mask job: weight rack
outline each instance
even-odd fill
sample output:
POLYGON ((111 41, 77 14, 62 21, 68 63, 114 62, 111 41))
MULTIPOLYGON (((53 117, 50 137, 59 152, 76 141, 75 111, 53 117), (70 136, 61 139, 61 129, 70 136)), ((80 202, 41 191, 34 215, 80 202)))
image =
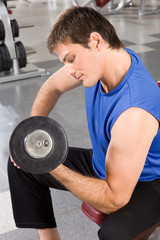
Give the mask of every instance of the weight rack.
POLYGON ((145 10, 145 1, 147 0, 140 0, 140 5, 138 15, 138 16, 142 17, 141 16, 153 14, 160 13, 160 7, 158 7, 155 9, 145 10))
MULTIPOLYGON (((25 71, 21 69, 20 70, 18 58, 16 51, 15 42, 12 31, 11 22, 10 18, 9 18, 7 9, 5 5, 2 0, 0 0, 0 19, 2 22, 4 27, 5 33, 5 38, 3 42, 2 40, 2 44, 8 49, 12 64, 11 69, 8 71, 4 71, 0 72, 0 83, 4 83, 12 81, 22 80, 24 79, 36 77, 41 76, 45 76, 49 74, 46 70, 42 68, 38 68, 32 64, 28 64, 30 65, 25 68, 27 70, 25 71)), ((1 56, 0 56, 1 58, 3 57, 1 56)), ((0 67, 1 69, 1 65, 0 67)))
MULTIPOLYGON (((88 0, 80 1, 80 3, 79 4, 79 0, 72 0, 73 4, 76 6, 82 6, 91 5, 94 9, 98 11, 103 15, 109 15, 116 14, 126 7, 128 6, 132 6, 133 5, 132 1, 134 0, 119 0, 119 1, 115 6, 114 1, 114 0, 107 1, 103 0, 102 2, 104 2, 104 5, 102 5, 102 7, 97 5, 97 1, 95 0, 88 0), (103 6, 107 4, 107 9, 103 10, 101 10, 101 8, 103 9, 103 6)), ((159 7, 155 9, 145 10, 145 4, 146 0, 139 0, 139 5, 138 16, 140 17, 146 15, 160 13, 160 7, 159 7)))

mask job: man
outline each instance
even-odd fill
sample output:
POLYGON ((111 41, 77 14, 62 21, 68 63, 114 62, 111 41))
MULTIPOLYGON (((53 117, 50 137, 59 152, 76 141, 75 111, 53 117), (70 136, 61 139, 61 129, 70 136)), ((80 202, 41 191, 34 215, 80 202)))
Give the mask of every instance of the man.
POLYGON ((28 174, 17 168, 9 161, 9 177, 14 216, 17 227, 37 228, 41 240, 60 240, 53 213, 49 187, 69 190, 77 197, 109 215, 104 222, 98 232, 99 240, 131 240, 147 228, 157 223, 160 217, 160 210, 159 206, 160 200, 160 134, 159 130, 160 110, 158 104, 160 100, 159 88, 150 75, 137 55, 132 51, 124 48, 111 24, 101 15, 92 8, 82 7, 72 7, 58 17, 52 28, 47 41, 50 53, 55 51, 64 66, 50 77, 41 88, 32 107, 31 116, 39 115, 47 116, 53 108, 60 96, 65 92, 83 84, 85 88, 87 120, 92 144, 92 150, 76 148, 70 148, 66 161, 48 174, 40 175, 28 174))

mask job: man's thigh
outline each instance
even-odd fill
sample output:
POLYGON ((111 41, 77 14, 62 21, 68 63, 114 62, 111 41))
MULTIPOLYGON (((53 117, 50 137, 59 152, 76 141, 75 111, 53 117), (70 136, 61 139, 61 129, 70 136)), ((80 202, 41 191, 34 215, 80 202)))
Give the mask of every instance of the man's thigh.
POLYGON ((140 182, 138 183, 128 204, 119 210, 109 215, 106 219, 98 233, 100 240, 106 239, 109 240, 131 240, 146 229, 156 224, 160 219, 160 179, 149 182, 140 182))
MULTIPOLYGON (((73 147, 69 147, 69 149, 67 157, 64 163, 63 164, 69 168, 77 172, 82 174, 82 175, 94 177, 98 178, 92 166, 92 150, 90 149, 79 148, 73 147)), ((35 175, 35 178, 42 184, 49 187, 58 189, 62 190, 66 190, 64 186, 52 176, 51 175, 47 173, 48 174, 35 175)))
MULTIPOLYGON (((13 208, 14 216, 17 227, 44 228, 49 228, 56 227, 52 204, 52 200, 49 189, 50 187, 63 190, 66 190, 63 185, 62 185, 48 173, 40 175, 32 174, 23 171, 14 166, 9 158, 8 165, 8 174, 13 208)), ((92 150, 73 148, 69 148, 68 156, 64 164, 70 168, 83 174, 90 176, 95 175, 94 171, 92 167, 92 150)))

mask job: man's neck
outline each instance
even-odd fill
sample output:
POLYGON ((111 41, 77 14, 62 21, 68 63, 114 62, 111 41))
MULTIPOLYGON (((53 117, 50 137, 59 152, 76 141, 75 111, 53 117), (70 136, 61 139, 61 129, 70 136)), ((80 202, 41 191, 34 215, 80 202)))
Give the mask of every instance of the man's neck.
POLYGON ((126 50, 122 49, 118 50, 112 50, 112 49, 109 51, 107 51, 106 56, 106 60, 104 66, 104 74, 102 78, 101 77, 101 82, 104 92, 109 92, 111 91, 118 86, 120 82, 121 82, 128 71, 131 65, 131 58, 129 54, 126 50))

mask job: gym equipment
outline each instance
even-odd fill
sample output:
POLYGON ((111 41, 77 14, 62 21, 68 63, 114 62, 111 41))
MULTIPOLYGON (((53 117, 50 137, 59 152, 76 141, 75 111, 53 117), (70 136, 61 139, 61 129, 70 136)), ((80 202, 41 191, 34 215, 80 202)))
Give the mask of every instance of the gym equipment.
POLYGON ((27 64, 27 59, 25 49, 21 41, 17 41, 19 42, 15 42, 16 55, 17 55, 18 62, 19 68, 22 68, 26 66, 27 64))
POLYGON ((160 89, 160 81, 158 81, 157 84, 159 87, 160 89))
POLYGON ((94 222, 99 225, 101 225, 105 220, 108 215, 98 210, 87 203, 86 202, 82 202, 81 209, 87 217, 91 219, 94 222))
POLYGON ((10 22, 13 36, 13 38, 18 37, 19 37, 19 27, 17 22, 16 19, 11 19, 10 22))
POLYGON ((4 71, 3 70, 3 60, 2 55, 0 50, 0 72, 4 71))
MULTIPOLYGON (((25 49, 22 43, 21 42, 15 43, 15 39, 19 34, 19 27, 17 21, 14 19, 10 20, 7 9, 3 1, 1 0, 0 1, 0 19, 3 24, 5 31, 5 39, 3 35, 3 42, 7 48, 9 52, 11 60, 12 60, 12 67, 10 71, 4 72, 6 71, 3 65, 3 69, 1 65, 0 69, 0 79, 0 83, 5 83, 7 82, 21 80, 34 77, 43 76, 49 75, 49 74, 45 69, 41 68, 40 69, 34 65, 32 64, 27 64, 26 54, 25 49), (26 69, 22 69, 20 68, 25 68, 26 69)), ((2 57, 4 57, 5 56, 0 56, 0 64, 2 64, 2 57)), ((1 33, 2 25, 1 23, 0 27, 1 25, 0 31, 1 33)), ((4 64, 7 65, 8 67, 8 64, 4 64)))
POLYGON ((98 7, 102 7, 110 1, 111 0, 96 0, 96 4, 98 7))
POLYGON ((146 15, 155 14, 160 12, 160 7, 159 7, 155 9, 145 10, 145 0, 140 0, 140 2, 138 16, 142 16, 146 15))
POLYGON ((79 5, 84 6, 88 5, 90 4, 95 10, 99 11, 102 15, 106 15, 115 14, 122 10, 122 9, 128 5, 129 5, 132 0, 119 0, 118 4, 115 5, 113 2, 113 0, 87 0, 83 1, 80 5, 78 0, 72 0, 74 5, 79 6, 79 5), (107 10, 101 10, 101 8, 105 5, 107 4, 107 10))
POLYGON ((23 170, 30 173, 35 174, 40 174, 47 173, 56 168, 59 164, 64 162, 66 158, 68 151, 68 142, 66 134, 64 130, 60 124, 54 120, 48 117, 35 116, 26 119, 19 123, 13 132, 11 136, 9 146, 11 155, 16 164, 23 170))
MULTIPOLYGON (((82 3, 82 0, 79 4, 79 0, 72 0, 74 5, 79 6, 79 5, 84 6, 88 5, 90 4, 94 9, 98 11, 103 15, 117 14, 119 12, 123 9, 128 6, 132 6, 133 5, 132 1, 134 0, 119 0, 118 3, 119 4, 114 4, 114 0, 84 0, 82 3), (100 9, 107 4, 107 9, 103 10, 104 9, 100 9)), ((138 14, 138 16, 143 16, 145 15, 159 13, 160 11, 160 7, 156 9, 146 10, 145 9, 145 0, 140 0, 138 14)))
MULTIPOLYGON (((87 203, 85 202, 83 202, 81 206, 81 208, 83 212, 87 217, 100 226, 107 217, 108 215, 98 210, 87 203)), ((160 223, 158 223, 153 226, 145 230, 145 231, 141 233, 132 240, 147 240, 152 233, 153 233, 156 228, 160 226, 160 223)))
POLYGON ((13 62, 10 56, 10 54, 7 47, 3 42, 0 46, 1 59, 0 62, 1 67, 1 71, 10 71, 13 65, 13 62))
POLYGON ((5 40, 4 42, 7 47, 11 57, 11 59, 16 59, 15 49, 13 39, 10 23, 10 19, 9 19, 7 10, 3 2, 1 0, 0 2, 0 16, 4 26, 5 30, 5 40))
POLYGON ((0 41, 4 41, 5 37, 5 31, 3 23, 1 19, 0 20, 0 41))
POLYGON ((7 0, 2 0, 3 4, 4 2, 5 7, 7 7, 7 0))

